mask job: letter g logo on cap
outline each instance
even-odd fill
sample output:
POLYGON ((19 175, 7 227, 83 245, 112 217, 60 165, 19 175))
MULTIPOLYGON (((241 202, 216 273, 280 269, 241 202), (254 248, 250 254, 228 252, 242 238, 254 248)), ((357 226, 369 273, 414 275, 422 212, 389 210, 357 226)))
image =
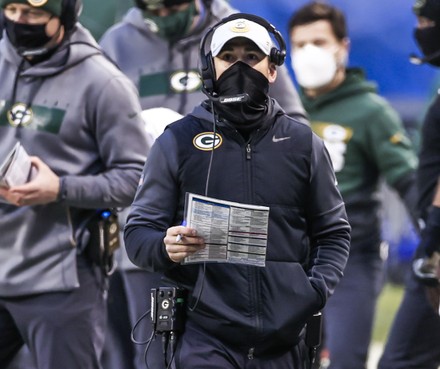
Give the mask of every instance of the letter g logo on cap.
POLYGON ((28 0, 28 2, 31 6, 38 7, 45 5, 48 1, 49 0, 28 0))

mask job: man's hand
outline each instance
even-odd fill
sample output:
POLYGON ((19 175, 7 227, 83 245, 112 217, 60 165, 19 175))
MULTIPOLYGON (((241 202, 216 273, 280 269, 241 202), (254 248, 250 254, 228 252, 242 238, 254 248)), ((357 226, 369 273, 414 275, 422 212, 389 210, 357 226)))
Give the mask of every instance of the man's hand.
POLYGON ((175 226, 169 228, 166 235, 164 239, 164 243, 169 257, 172 261, 176 263, 180 263, 183 259, 192 254, 200 250, 205 248, 204 238, 197 236, 197 231, 191 228, 183 226, 175 226))
POLYGON ((31 157, 33 169, 36 170, 36 175, 28 182, 22 185, 9 188, 0 188, 0 196, 7 200, 10 203, 17 206, 39 205, 53 202, 57 200, 59 191, 59 177, 42 161, 37 157, 31 157))
POLYGON ((422 258, 415 259, 413 263, 413 271, 416 277, 425 285, 434 286, 440 283, 440 252, 434 252, 430 257, 426 256, 422 258))
POLYGON ((415 275, 421 283, 425 285, 425 289, 427 298, 430 304, 436 313, 440 314, 439 310, 440 304, 440 252, 434 252, 431 257, 428 257, 417 259, 413 262, 413 271, 415 275))

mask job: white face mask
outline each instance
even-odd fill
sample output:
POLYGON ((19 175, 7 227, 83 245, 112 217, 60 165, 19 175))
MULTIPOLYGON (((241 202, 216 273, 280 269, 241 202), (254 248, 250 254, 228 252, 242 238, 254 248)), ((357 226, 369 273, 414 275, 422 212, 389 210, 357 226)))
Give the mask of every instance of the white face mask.
POLYGON ((292 67, 295 73, 296 78, 298 82, 303 88, 310 89, 315 89, 326 85, 332 81, 335 76, 337 69, 337 64, 335 54, 328 50, 311 44, 306 44, 305 46, 291 53, 292 67))

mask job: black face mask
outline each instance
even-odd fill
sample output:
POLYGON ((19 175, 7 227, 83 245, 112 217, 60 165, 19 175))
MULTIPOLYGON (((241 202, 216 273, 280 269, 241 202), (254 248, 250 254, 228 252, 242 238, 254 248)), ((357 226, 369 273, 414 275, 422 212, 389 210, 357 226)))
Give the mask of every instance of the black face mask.
POLYGON ((27 52, 37 51, 38 54, 43 54, 48 51, 48 50, 43 47, 53 39, 46 34, 46 24, 36 25, 26 24, 14 22, 6 17, 5 18, 4 22, 7 35, 12 44, 21 55, 26 55, 27 52), (42 49, 40 53, 38 49, 42 49))
POLYGON ((427 61, 430 64, 435 66, 440 67, 440 31, 440 27, 435 26, 421 29, 417 27, 414 32, 414 36, 417 42, 420 49, 426 58, 436 53, 439 53, 437 56, 427 61))
POLYGON ((261 120, 268 110, 267 105, 268 100, 269 82, 264 75, 247 64, 242 62, 237 62, 226 70, 215 83, 215 91, 220 98, 220 101, 215 101, 214 106, 219 116, 224 118, 233 123, 238 129, 251 130, 262 124, 261 120), (226 96, 231 97, 245 94, 249 96, 244 102, 236 102, 222 103, 221 98, 226 96))

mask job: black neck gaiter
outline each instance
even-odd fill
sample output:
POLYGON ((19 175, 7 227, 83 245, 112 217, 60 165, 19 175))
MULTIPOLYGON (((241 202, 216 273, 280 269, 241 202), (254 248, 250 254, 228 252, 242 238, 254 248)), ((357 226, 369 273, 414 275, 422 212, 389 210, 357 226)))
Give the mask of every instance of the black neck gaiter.
POLYGON ((15 22, 5 17, 4 22, 7 35, 11 43, 16 49, 19 54, 23 56, 34 56, 33 64, 37 61, 41 61, 48 58, 55 47, 46 47, 54 37, 58 37, 61 27, 60 26, 56 34, 51 37, 46 34, 46 24, 27 24, 15 22))
POLYGON ((262 119, 265 115, 268 109, 267 107, 268 99, 269 81, 264 75, 247 64, 243 62, 237 62, 224 72, 216 82, 215 87, 215 91, 220 98, 238 96, 246 93, 248 97, 245 101, 237 102, 222 103, 221 100, 214 102, 214 107, 218 115, 232 123, 238 130, 250 131, 258 127, 262 124, 262 119))
POLYGON ((439 39, 440 41, 440 27, 436 26, 421 29, 417 27, 414 32, 414 36, 420 49, 423 52, 424 56, 430 58, 428 61, 429 64, 439 67, 440 65, 440 55, 433 57, 435 54, 440 52, 439 39))

